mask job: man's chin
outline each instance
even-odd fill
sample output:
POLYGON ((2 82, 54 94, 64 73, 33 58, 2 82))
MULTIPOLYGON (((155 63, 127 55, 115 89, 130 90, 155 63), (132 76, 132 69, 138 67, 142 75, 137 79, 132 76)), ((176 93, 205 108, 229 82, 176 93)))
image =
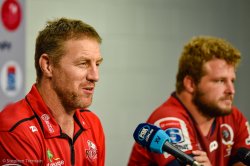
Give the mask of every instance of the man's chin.
POLYGON ((223 114, 226 115, 227 115, 231 114, 232 110, 231 107, 230 109, 224 110, 223 114))
POLYGON ((88 100, 84 99, 84 101, 81 101, 80 108, 88 108, 92 103, 92 98, 90 99, 86 99, 88 100))
POLYGON ((209 113, 208 111, 204 112, 202 112, 203 115, 209 118, 213 118, 218 117, 226 116, 230 114, 231 114, 232 110, 230 109, 222 109, 216 108, 218 109, 210 109, 209 113))
POLYGON ((221 112, 225 113, 225 114, 229 113, 229 115, 232 111, 232 105, 230 104, 226 105, 225 105, 221 107, 221 112))
POLYGON ((217 115, 218 117, 221 116, 226 116, 230 114, 231 114, 232 110, 230 109, 223 109, 225 110, 221 110, 219 114, 217 115))

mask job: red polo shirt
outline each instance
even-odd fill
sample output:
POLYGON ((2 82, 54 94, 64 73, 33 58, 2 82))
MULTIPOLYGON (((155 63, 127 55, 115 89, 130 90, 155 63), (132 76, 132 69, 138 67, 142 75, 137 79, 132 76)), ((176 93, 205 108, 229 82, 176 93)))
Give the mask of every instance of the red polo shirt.
POLYGON ((34 84, 31 90, 25 98, 16 103, 7 106, 0 114, 0 165, 7 164, 34 165, 59 166, 66 165, 64 166, 74 165, 78 166, 89 165, 94 165, 103 166, 105 161, 105 138, 103 129, 100 120, 94 113, 87 110, 76 110, 74 117, 74 135, 73 139, 67 136, 61 129, 51 114, 48 107, 46 106, 39 93, 35 85, 34 84))
MULTIPOLYGON (((225 166, 229 165, 230 159, 233 159, 236 153, 237 149, 241 147, 250 148, 250 135, 249 124, 245 116, 235 107, 232 108, 232 113, 228 115, 219 117, 216 118, 211 128, 210 129, 210 133, 206 136, 204 136, 187 109, 184 105, 178 98, 174 93, 165 102, 152 113, 147 121, 147 123, 153 124, 162 128, 170 137, 173 144, 181 150, 190 155, 192 150, 202 150, 206 152, 210 161, 213 166, 225 166)), ((162 154, 151 152, 147 150, 135 142, 128 162, 128 166, 147 166, 152 165, 165 166, 170 164, 175 158, 175 157, 165 152, 162 154)))

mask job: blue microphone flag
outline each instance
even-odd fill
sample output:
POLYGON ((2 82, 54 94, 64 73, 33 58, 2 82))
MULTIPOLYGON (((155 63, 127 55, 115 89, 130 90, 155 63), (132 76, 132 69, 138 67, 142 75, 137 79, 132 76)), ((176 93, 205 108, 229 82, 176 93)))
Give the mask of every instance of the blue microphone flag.
POLYGON ((163 146, 166 141, 171 142, 171 140, 169 136, 160 128, 156 126, 146 123, 142 123, 140 124, 139 124, 134 133, 133 136, 136 142, 146 148, 150 151, 158 153, 163 153, 163 146))

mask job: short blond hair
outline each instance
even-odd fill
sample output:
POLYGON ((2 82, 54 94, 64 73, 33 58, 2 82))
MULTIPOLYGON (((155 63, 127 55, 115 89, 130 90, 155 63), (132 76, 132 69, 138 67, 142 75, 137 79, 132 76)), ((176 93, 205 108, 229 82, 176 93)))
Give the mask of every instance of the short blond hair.
POLYGON ((57 19, 50 21, 48 21, 44 29, 40 31, 36 40, 35 57, 35 65, 37 78, 37 82, 39 82, 42 76, 42 72, 39 65, 39 60, 42 54, 46 53, 51 59, 54 64, 57 64, 61 58, 64 52, 64 43, 69 40, 73 39, 90 38, 95 40, 99 43, 103 42, 102 41, 101 37, 99 35, 93 27, 87 24, 80 20, 64 18, 59 18, 61 19, 57 19))

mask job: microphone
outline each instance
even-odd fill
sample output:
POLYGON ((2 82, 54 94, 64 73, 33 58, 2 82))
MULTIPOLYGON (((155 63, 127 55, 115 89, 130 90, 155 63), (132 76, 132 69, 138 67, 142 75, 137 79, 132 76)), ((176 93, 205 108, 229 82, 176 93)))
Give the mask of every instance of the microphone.
POLYGON ((174 146, 170 143, 171 141, 170 137, 160 128, 156 126, 146 123, 142 123, 138 125, 133 135, 134 138, 136 142, 144 147, 148 150, 153 152, 160 153, 166 152, 172 155, 183 162, 192 166, 202 166, 198 162, 193 159, 193 158, 174 146))
POLYGON ((242 147, 238 149, 236 155, 240 160, 240 161, 246 165, 250 165, 250 150, 246 148, 242 147))

